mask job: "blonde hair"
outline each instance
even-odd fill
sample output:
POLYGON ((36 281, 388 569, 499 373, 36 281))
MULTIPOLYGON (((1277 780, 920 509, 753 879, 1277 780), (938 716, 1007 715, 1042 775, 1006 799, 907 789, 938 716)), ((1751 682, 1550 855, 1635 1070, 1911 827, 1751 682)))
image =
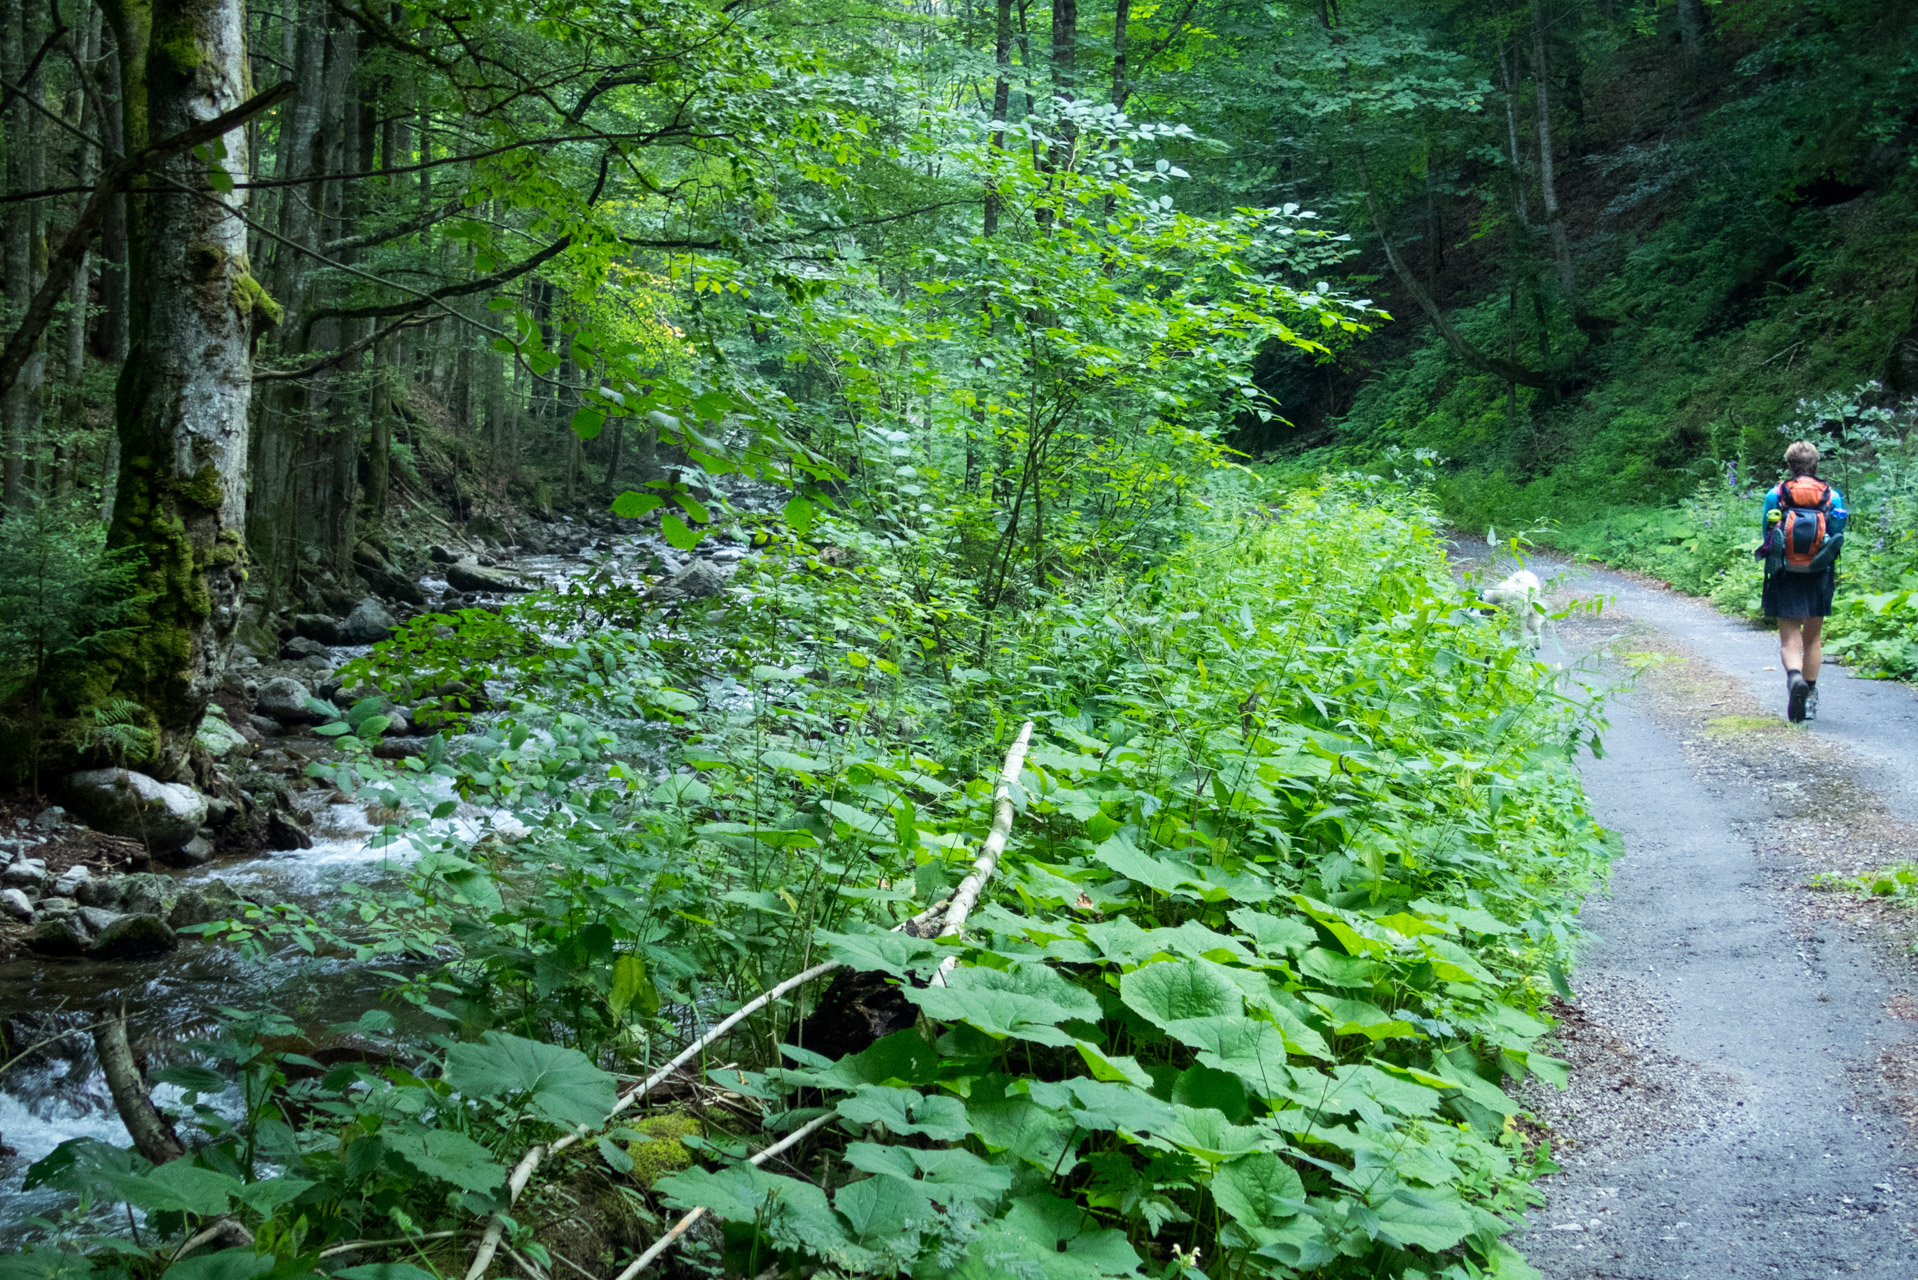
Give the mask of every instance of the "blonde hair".
POLYGON ((1801 440, 1791 443, 1787 448, 1784 456, 1786 465, 1793 476, 1815 475, 1820 458, 1820 453, 1817 446, 1808 441, 1801 440))

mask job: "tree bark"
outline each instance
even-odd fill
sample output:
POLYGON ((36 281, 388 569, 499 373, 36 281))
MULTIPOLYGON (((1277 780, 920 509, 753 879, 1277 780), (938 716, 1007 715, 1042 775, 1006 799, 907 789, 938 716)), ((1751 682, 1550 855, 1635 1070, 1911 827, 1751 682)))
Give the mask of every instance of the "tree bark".
MULTIPOLYGON (((27 498, 27 462, 41 435, 41 389, 45 372, 44 338, 37 338, 21 369, 0 395, 0 507, 19 512, 27 498)), ((44 262, 42 201, 9 203, 0 230, 0 252, 4 253, 8 331, 22 323, 39 285, 44 262)), ((42 116, 17 95, 1 121, 8 136, 6 186, 12 193, 39 190, 44 140, 42 116)), ((38 44, 38 30, 26 0, 12 0, 0 21, 0 61, 10 82, 20 85, 37 102, 41 97, 43 77, 38 71, 22 85, 29 49, 38 44)))
POLYGON ((1552 244, 1559 287, 1575 317, 1582 314, 1567 232, 1555 188, 1554 147, 1550 109, 1549 78, 1545 24, 1542 0, 1531 0, 1534 75, 1536 98, 1541 194, 1552 244))
POLYGON ((996 176, 998 157, 1005 144, 1005 123, 1010 104, 1010 54, 1012 35, 1011 12, 1013 0, 997 0, 995 21, 994 56, 996 70, 992 113, 993 129, 990 136, 994 174, 987 182, 984 204, 983 231, 986 236, 996 235, 998 227, 1002 199, 996 176))
POLYGON ((1712 33, 1711 20, 1702 0, 1678 0, 1677 12, 1683 60, 1687 69, 1695 70, 1704 63, 1712 33))
MULTIPOLYGON (((138 552, 138 589, 147 596, 145 628, 109 646, 93 669, 109 683, 97 692, 117 694, 143 705, 157 737, 154 764, 163 777, 179 773, 209 696, 224 676, 228 641, 239 618, 245 575, 244 540, 252 315, 270 303, 248 269, 245 226, 231 209, 245 201, 244 186, 217 196, 210 188, 207 160, 188 153, 162 160, 129 210, 132 281, 130 350, 117 393, 117 427, 122 443, 122 464, 109 542, 138 552)), ((168 137, 239 106, 249 91, 243 0, 104 0, 121 52, 127 145, 144 148, 152 137, 168 137)), ((236 127, 223 138, 225 155, 214 161, 235 184, 247 180, 246 131, 236 127)))
POLYGON ((138 1153, 155 1164, 164 1164, 187 1154, 172 1126, 153 1104, 127 1036, 124 1010, 111 1014, 103 1011, 93 1033, 96 1053, 116 1108, 138 1153))

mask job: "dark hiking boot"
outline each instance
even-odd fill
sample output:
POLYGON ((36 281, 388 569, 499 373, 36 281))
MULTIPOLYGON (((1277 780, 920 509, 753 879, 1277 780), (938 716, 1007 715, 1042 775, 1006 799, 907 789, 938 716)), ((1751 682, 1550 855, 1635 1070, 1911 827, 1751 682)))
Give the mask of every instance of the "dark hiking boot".
POLYGON ((1806 703, 1812 687, 1799 672, 1794 671, 1789 674, 1787 719, 1793 723, 1802 723, 1806 718, 1806 703))
POLYGON ((1818 689, 1815 681, 1808 681, 1808 690, 1805 702, 1804 713, 1804 720, 1808 722, 1817 720, 1818 696, 1818 689))

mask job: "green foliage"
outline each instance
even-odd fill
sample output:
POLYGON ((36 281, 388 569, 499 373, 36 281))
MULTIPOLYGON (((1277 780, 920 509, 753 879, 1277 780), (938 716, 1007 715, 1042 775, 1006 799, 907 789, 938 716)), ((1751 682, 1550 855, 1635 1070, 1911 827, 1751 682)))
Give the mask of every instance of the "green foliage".
MULTIPOLYGON (((406 814, 387 830, 404 882, 352 890, 331 914, 254 907, 204 935, 250 954, 314 957, 290 991, 350 957, 385 973, 390 1007, 334 1032, 387 1040, 406 1065, 305 1069, 280 1015, 230 1019, 179 1083, 197 1154, 165 1171, 93 1142, 67 1143, 29 1177, 75 1194, 74 1230, 98 1207, 144 1206, 143 1234, 113 1246, 144 1275, 212 1217, 232 1213, 256 1233, 251 1255, 287 1263, 356 1239, 408 1238, 407 1256, 452 1270, 454 1233, 503 1204, 503 1174, 528 1144, 587 1126, 576 1158, 670 1207, 706 1206, 725 1221, 724 1267, 755 1275, 774 1261, 865 1274, 981 1275, 1012 1266, 1073 1280, 1191 1272, 1269 1275, 1530 1275, 1502 1238, 1520 1219, 1543 1158, 1510 1127, 1512 1082, 1564 1073, 1539 1047, 1542 1005, 1576 945, 1575 909, 1609 852, 1584 813, 1568 752, 1596 731, 1592 708, 1468 608, 1417 498, 1372 481, 1261 495, 1234 472, 1185 547, 1140 579, 1114 575, 1008 620, 979 668, 943 651, 937 613, 897 585, 918 554, 908 544, 843 570, 794 545, 740 571, 746 595, 682 611, 670 633, 611 585, 418 624, 344 674, 385 688, 493 663, 483 718, 391 767, 357 750, 316 771, 337 787, 406 814), (616 1076, 640 1074, 726 1010, 824 953, 903 977, 958 959, 946 985, 900 984, 924 1021, 839 1062, 787 1043, 793 1011, 772 1006, 712 1050, 710 1082, 746 1107, 607 1123, 616 1076), (990 820, 989 772, 1019 719, 1037 720, 1009 850, 964 939, 916 940, 887 929, 953 884, 990 820), (763 1170, 739 1162, 742 1137, 787 1129, 830 1108, 826 1162, 763 1170), (577 623, 634 609, 634 629, 577 623), (245 1113, 209 1101, 231 1081, 245 1113)), ((520 1209, 510 1238, 538 1249, 538 1225, 520 1209)))
MULTIPOLYGON (((134 591, 135 568, 127 553, 107 550, 104 526, 78 512, 62 511, 49 502, 34 502, 18 513, 0 517, 0 702, 8 719, 26 729, 0 757, 8 771, 38 769, 45 704, 54 693, 49 684, 57 671, 78 665, 105 642, 129 631, 143 602, 134 591)), ((152 735, 132 718, 138 709, 120 699, 90 708, 80 728, 83 750, 97 748, 112 756, 140 755, 152 735)))

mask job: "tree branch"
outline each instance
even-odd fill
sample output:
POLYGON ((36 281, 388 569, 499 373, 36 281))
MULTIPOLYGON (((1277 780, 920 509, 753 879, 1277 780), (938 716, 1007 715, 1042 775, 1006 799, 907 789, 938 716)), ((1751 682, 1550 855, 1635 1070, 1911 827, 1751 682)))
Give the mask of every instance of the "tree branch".
MULTIPOLYGON (((254 116, 292 95, 294 83, 284 82, 219 115, 121 159, 106 170, 72 228, 48 263, 46 276, 0 356, 0 393, 12 386, 57 307, 67 293, 73 275, 111 205, 112 198, 128 179, 167 159, 230 133, 254 116)), ((25 100, 44 111, 29 95, 25 100)))

